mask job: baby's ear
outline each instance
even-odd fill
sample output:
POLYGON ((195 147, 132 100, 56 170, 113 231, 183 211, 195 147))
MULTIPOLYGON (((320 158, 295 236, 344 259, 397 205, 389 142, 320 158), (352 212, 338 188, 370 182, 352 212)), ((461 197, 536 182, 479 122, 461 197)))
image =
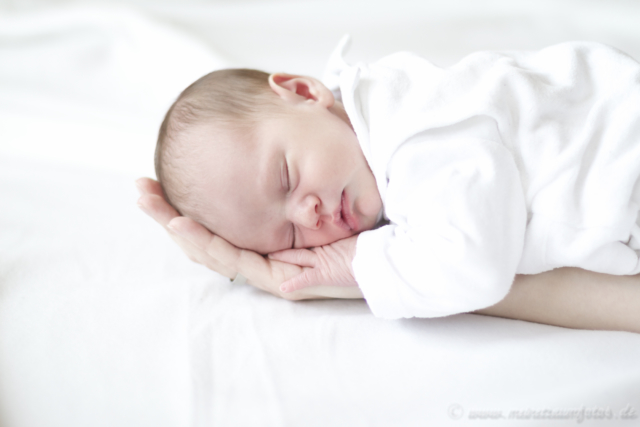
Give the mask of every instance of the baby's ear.
POLYGON ((286 74, 287 73, 274 73, 269 76, 269 83, 272 90, 284 100, 290 102, 303 102, 309 100, 317 102, 327 108, 331 107, 334 103, 334 98, 332 92, 320 81, 312 77, 286 74))

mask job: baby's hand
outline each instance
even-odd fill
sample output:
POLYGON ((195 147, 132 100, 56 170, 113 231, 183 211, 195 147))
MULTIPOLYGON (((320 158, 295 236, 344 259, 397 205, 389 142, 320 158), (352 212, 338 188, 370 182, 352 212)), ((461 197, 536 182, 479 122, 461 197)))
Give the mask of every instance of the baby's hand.
POLYGON ((271 253, 268 258, 304 267, 301 273, 283 283, 280 287, 280 291, 287 293, 310 287, 324 285, 328 286, 357 287, 352 267, 352 262, 355 254, 357 235, 324 246, 310 249, 290 249, 271 253))

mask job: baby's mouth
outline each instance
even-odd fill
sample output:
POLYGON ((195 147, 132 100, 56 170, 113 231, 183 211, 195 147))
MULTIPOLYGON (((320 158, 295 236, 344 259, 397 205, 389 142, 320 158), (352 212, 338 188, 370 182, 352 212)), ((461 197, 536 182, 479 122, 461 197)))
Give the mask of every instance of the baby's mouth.
POLYGON ((341 206, 340 213, 341 221, 345 224, 348 231, 352 231, 357 232, 359 226, 357 217, 353 213, 351 209, 350 201, 347 196, 346 191, 343 190, 341 200, 341 206))
POLYGON ((353 232, 358 230, 358 220, 351 210, 351 206, 349 203, 349 199, 344 189, 340 198, 340 205, 337 210, 337 212, 334 216, 334 222, 336 225, 344 230, 353 232))
POLYGON ((351 228, 344 218, 345 206, 345 194, 344 189, 341 195, 340 203, 336 209, 332 217, 332 222, 337 226, 342 229, 346 231, 351 231, 351 228))

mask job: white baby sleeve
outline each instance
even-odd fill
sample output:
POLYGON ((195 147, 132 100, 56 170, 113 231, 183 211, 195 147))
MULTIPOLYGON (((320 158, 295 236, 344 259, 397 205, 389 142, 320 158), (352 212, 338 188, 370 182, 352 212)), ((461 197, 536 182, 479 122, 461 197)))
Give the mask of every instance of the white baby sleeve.
POLYGON ((392 224, 359 234, 353 266, 356 279, 371 310, 377 317, 388 318, 415 317, 439 317, 488 307, 502 300, 510 289, 523 249, 527 212, 519 173, 511 153, 501 144, 486 140, 462 139, 456 140, 405 143, 393 156, 387 170, 388 188, 385 203, 385 211, 392 224))

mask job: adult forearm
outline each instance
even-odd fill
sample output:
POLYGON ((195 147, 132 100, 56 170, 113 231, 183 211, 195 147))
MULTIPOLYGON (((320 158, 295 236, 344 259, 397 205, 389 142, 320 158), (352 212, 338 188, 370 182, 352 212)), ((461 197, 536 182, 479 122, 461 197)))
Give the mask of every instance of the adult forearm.
POLYGON ((597 273, 575 268, 562 268, 535 275, 517 275, 509 295, 493 306, 473 312, 473 313, 521 320, 579 329, 618 330, 640 333, 640 276, 615 276, 597 273))
POLYGON ((308 294, 314 296, 310 299, 360 299, 364 298, 360 288, 356 286, 317 286, 308 288, 298 292, 308 292, 308 294))

